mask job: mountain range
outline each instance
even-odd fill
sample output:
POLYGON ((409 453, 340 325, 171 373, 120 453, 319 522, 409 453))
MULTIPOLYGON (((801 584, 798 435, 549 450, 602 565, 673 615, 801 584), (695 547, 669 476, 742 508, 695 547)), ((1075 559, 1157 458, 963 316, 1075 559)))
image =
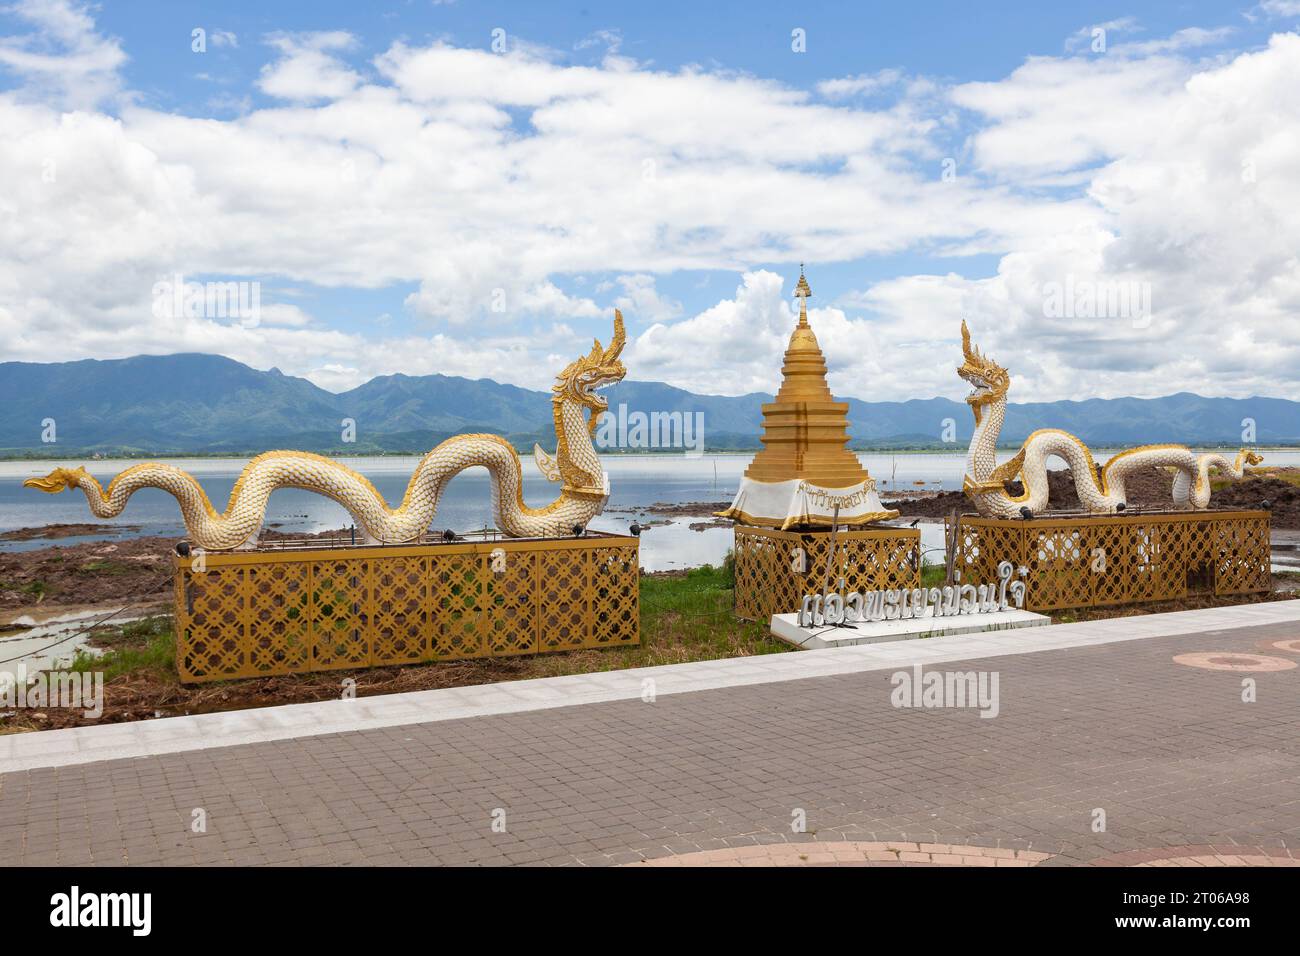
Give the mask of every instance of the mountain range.
MULTIPOLYGON (((275 369, 260 371, 221 356, 192 353, 59 363, 0 363, 0 456, 57 458, 94 453, 113 455, 250 454, 273 448, 295 448, 336 454, 419 453, 453 434, 483 430, 503 434, 521 448, 554 444, 549 394, 487 380, 438 375, 377 377, 347 392, 333 393, 275 369), (355 421, 355 442, 342 441, 343 419, 355 421)), ((1095 446, 1162 442, 1234 446, 1243 443, 1243 420, 1253 419, 1259 444, 1300 444, 1300 402, 1277 398, 1227 399, 1182 393, 1151 399, 1126 398, 1010 404, 1001 442, 1016 445, 1036 427, 1061 427, 1095 446)), ((942 398, 870 403, 846 397, 854 448, 919 448, 966 447, 974 424, 966 404, 942 398)), ((628 412, 702 412, 705 447, 718 450, 756 448, 761 430, 761 405, 773 397, 762 392, 733 397, 696 394, 661 383, 624 381, 604 392, 614 415, 622 404, 628 412)))

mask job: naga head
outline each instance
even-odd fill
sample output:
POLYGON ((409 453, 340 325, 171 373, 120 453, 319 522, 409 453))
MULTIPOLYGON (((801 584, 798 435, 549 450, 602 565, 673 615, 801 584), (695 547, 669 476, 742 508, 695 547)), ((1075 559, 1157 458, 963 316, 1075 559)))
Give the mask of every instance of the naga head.
POLYGON ((553 390, 559 399, 571 400, 593 411, 593 419, 607 409, 608 402, 596 392, 623 379, 627 371, 618 358, 626 342, 624 323, 620 312, 615 309, 614 336, 608 349, 604 348, 599 340, 595 340, 591 353, 569 364, 557 377, 553 390))
POLYGON ((84 467, 70 468, 58 467, 46 476, 39 478, 32 478, 24 481, 24 487, 32 487, 47 493, 57 493, 70 488, 80 487, 81 478, 89 476, 84 467))
POLYGON ((990 359, 982 355, 976 347, 972 346, 968 327, 964 319, 961 327, 964 359, 963 365, 957 369, 957 374, 972 386, 972 391, 966 398, 966 402, 971 405, 978 419, 982 406, 1005 396, 1009 388, 1010 378, 1008 371, 990 359))
POLYGON ((1252 466, 1260 464, 1264 459, 1262 455, 1250 450, 1242 449, 1240 454, 1242 466, 1252 466))

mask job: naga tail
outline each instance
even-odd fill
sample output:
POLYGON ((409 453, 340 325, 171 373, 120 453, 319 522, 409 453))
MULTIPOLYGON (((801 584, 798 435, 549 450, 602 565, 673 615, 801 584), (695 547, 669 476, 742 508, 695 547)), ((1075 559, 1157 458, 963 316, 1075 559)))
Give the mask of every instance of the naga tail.
POLYGON ((1194 470, 1180 470, 1175 474, 1172 491, 1175 506, 1200 510, 1208 508, 1212 491, 1210 472, 1211 468, 1218 468, 1220 472, 1235 480, 1241 480, 1245 475, 1246 467, 1259 464, 1264 460, 1261 455, 1247 448, 1241 448, 1233 462, 1218 453, 1208 453, 1196 456, 1194 470))
POLYGON ((27 479, 23 485, 51 494, 74 488, 83 491, 93 515, 102 519, 112 518, 121 514, 131 496, 143 487, 155 487, 167 492, 177 499, 188 530, 216 513, 199 483, 188 473, 172 465, 149 462, 131 466, 117 475, 106 489, 83 467, 71 468, 59 467, 44 477, 27 479))
POLYGON ((1235 479, 1242 479, 1245 475, 1246 467, 1259 464, 1263 461, 1263 456, 1248 448, 1241 448, 1233 461, 1229 462, 1224 455, 1216 453, 1210 453, 1199 455, 1196 460, 1198 474, 1208 477, 1209 469, 1217 467, 1222 472, 1235 479))

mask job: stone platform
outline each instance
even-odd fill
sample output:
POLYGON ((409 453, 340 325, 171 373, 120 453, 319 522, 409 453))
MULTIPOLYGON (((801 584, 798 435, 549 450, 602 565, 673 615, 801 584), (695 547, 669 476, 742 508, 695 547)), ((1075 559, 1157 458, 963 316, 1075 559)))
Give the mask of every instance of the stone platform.
POLYGON ((799 627, 797 613, 772 615, 771 630, 776 637, 801 648, 816 649, 1013 629, 1051 624, 1050 617, 1018 609, 979 614, 933 617, 933 607, 928 607, 924 617, 881 621, 872 621, 810 627, 799 627))

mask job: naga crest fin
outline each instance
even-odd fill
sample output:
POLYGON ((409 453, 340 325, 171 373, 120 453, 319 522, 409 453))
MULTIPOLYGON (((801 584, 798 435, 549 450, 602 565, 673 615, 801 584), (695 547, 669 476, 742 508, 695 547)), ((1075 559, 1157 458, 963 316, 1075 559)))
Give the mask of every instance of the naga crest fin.
POLYGON ((562 480, 562 474, 554 457, 547 453, 539 444, 535 444, 533 452, 535 462, 541 474, 549 481, 553 482, 562 480))
POLYGON ((1004 484, 1014 479, 1022 469, 1027 452, 1023 446, 1015 456, 997 467, 991 472, 988 479, 990 483, 996 482, 1004 484))
POLYGON ((620 310, 615 309, 614 336, 609 347, 604 354, 604 361, 611 362, 617 360, 622 351, 626 341, 624 321, 620 310))

